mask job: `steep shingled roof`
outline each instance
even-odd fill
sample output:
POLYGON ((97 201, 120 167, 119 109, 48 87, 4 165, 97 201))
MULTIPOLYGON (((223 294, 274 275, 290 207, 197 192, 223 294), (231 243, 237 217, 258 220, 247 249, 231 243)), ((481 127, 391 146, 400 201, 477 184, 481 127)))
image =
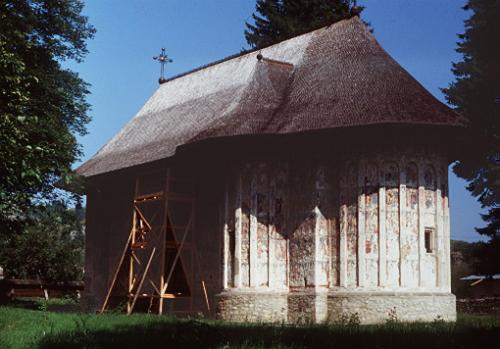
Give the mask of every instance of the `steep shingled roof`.
POLYGON ((172 79, 161 85, 139 112, 115 137, 76 171, 83 176, 92 176, 157 160, 172 156, 180 145, 214 137, 260 134, 281 134, 383 123, 400 123, 459 126, 464 122, 461 117, 435 98, 383 50, 358 17, 354 17, 260 50, 219 62, 172 79), (259 52, 266 58, 260 60, 256 59, 259 52))

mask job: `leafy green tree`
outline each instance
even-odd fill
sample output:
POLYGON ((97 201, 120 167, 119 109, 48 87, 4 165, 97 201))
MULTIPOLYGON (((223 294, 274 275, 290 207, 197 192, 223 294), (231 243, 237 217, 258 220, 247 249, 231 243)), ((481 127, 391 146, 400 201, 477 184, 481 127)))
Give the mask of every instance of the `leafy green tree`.
POLYGON ((350 0, 257 0, 256 5, 256 12, 252 16, 254 24, 246 23, 245 37, 248 43, 252 48, 259 49, 304 33, 330 24, 351 16, 353 8, 356 7, 354 11, 363 9, 356 6, 356 1, 350 0))
POLYGON ((488 212, 482 216, 486 223, 485 227, 476 229, 479 233, 490 237, 490 244, 483 246, 481 254, 484 263, 478 263, 478 271, 486 273, 498 273, 498 259, 500 240, 500 91, 500 45, 497 44, 500 37, 500 0, 469 0, 463 10, 472 11, 471 17, 465 21, 465 33, 459 35, 460 42, 456 51, 463 55, 462 61, 453 64, 453 72, 456 80, 447 88, 443 90, 449 103, 456 107, 457 111, 468 118, 468 140, 466 144, 466 150, 461 152, 459 160, 453 167, 454 173, 468 181, 468 189, 488 212))
POLYGON ((18 278, 39 279, 44 282, 80 280, 82 276, 84 252, 84 212, 78 201, 75 208, 67 208, 63 202, 55 202, 49 205, 33 207, 25 219, 22 230, 10 236, 6 244, 2 247, 3 251, 0 255, 0 262, 8 278, 18 278))
POLYGON ((70 174, 70 166, 81 153, 74 134, 85 135, 89 106, 86 101, 88 86, 75 72, 63 68, 61 64, 65 59, 80 62, 87 53, 85 40, 93 37, 95 30, 81 13, 84 4, 79 0, 1 0, 0 8, 0 159, 0 239, 8 233, 19 229, 19 220, 32 205, 35 199, 50 199, 54 192, 54 183, 70 174))

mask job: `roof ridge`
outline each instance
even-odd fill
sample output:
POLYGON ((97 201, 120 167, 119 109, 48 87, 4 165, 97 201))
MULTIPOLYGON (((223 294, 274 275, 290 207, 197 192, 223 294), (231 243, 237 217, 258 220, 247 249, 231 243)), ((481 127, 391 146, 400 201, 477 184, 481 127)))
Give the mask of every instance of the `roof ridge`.
POLYGON ((353 16, 348 18, 344 18, 340 20, 318 28, 309 31, 278 42, 272 44, 267 46, 242 51, 239 53, 233 54, 218 60, 211 62, 181 73, 175 75, 164 80, 163 84, 167 83, 180 78, 216 65, 229 61, 236 58, 243 57, 262 50, 270 48, 288 41, 294 40, 298 38, 302 37, 332 26, 336 26, 343 22, 344 22, 356 19, 360 20, 358 16, 353 16))

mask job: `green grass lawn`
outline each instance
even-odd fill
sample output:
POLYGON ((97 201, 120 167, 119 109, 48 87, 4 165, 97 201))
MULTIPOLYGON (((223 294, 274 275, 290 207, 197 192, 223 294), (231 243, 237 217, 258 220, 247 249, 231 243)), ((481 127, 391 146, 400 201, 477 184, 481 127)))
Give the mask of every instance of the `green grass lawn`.
POLYGON ((176 319, 171 317, 141 314, 129 316, 119 314, 97 315, 70 313, 54 313, 44 310, 33 310, 5 306, 0 308, 0 349, 19 348, 147 348, 152 347, 179 348, 373 348, 417 348, 422 349, 441 348, 482 348, 491 347, 491 343, 500 343, 500 316, 459 316, 457 323, 434 322, 430 323, 390 323, 382 325, 361 326, 356 324, 343 324, 298 326, 250 324, 234 324, 210 320, 176 319))

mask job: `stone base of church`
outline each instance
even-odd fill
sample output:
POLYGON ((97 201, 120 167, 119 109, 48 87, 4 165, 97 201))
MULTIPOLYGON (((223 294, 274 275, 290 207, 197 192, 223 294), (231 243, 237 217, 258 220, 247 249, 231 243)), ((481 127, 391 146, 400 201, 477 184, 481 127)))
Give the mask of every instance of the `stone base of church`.
POLYGON ((288 305, 287 300, 288 291, 278 292, 280 291, 231 291, 225 291, 217 295, 217 318, 229 321, 240 322, 287 322, 288 305))
POLYGON ((221 293, 217 296, 217 317, 228 321, 245 322, 264 322, 304 324, 313 323, 358 321, 363 324, 376 323, 382 323, 389 320, 406 321, 432 321, 437 320, 456 321, 456 309, 455 296, 449 293, 420 293, 398 292, 355 292, 321 291, 304 289, 299 291, 258 291, 254 290, 242 291, 229 290, 221 293))
POLYGON ((437 320, 452 321, 456 321, 456 299, 454 295, 450 293, 437 293, 377 292, 347 293, 331 292, 328 296, 328 320, 333 320, 342 318, 358 317, 361 323, 378 323, 385 322, 389 320, 406 321, 432 321, 437 320))

